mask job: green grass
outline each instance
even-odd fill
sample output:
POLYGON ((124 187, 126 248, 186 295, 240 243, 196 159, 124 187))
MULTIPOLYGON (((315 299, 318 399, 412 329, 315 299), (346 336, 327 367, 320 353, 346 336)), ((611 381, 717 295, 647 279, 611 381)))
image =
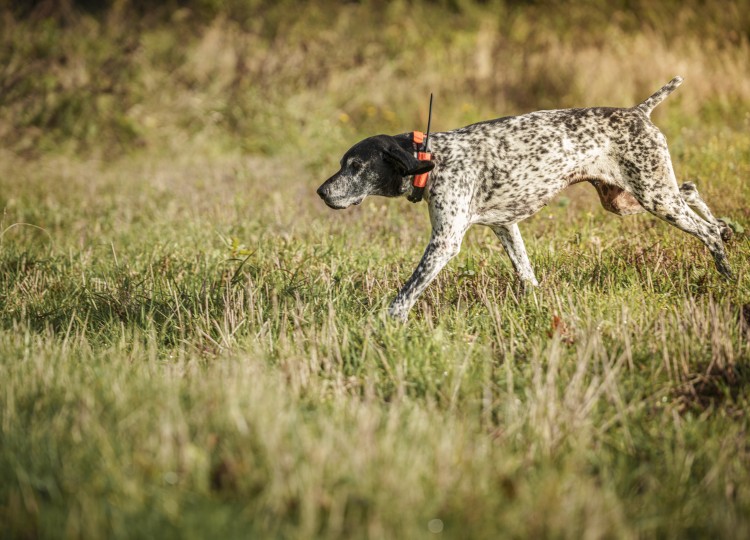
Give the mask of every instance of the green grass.
MULTIPOLYGON (((350 143, 367 134, 411 130, 420 119, 421 96, 400 100, 415 52, 384 41, 351 40, 352 58, 337 48, 371 3, 353 4, 331 15, 314 7, 284 14, 267 7, 268 25, 255 29, 243 10, 257 5, 235 2, 226 16, 202 27, 182 11, 168 21, 145 18, 129 33, 103 15, 47 24, 49 35, 23 33, 40 22, 6 19, 5 59, 34 54, 22 100, 39 111, 54 111, 64 96, 84 102, 103 93, 97 86, 81 90, 45 52, 53 41, 93 70, 112 56, 128 69, 110 69, 117 98, 25 123, 21 101, 6 102, 0 172, 0 537, 289 538, 613 538, 750 537, 750 280, 750 237, 739 232, 726 248, 738 282, 722 281, 702 244, 649 216, 618 218, 603 211, 590 187, 577 185, 520 227, 541 286, 526 296, 518 293, 509 260, 490 230, 472 229, 459 255, 424 293, 405 326, 386 319, 386 306, 414 268, 430 234, 426 206, 374 198, 353 209, 333 213, 313 193, 350 143), (222 81, 193 70, 199 47, 210 57, 229 48, 260 51, 246 60, 256 83, 242 79, 237 95, 231 94, 233 75, 222 81), (298 49, 296 40, 332 27, 304 56, 265 72, 261 64, 298 49), (64 82, 39 94, 37 68, 64 82), (374 65, 376 84, 354 91, 348 87, 374 65), (227 41, 210 48, 212 27, 227 41), (118 40, 138 42, 136 50, 117 49, 118 40), (277 81, 279 96, 266 102, 277 81)), ((750 229, 750 123, 737 87, 687 81, 656 119, 669 138, 678 178, 695 181, 714 212, 750 229), (695 102, 710 87, 720 96, 703 109, 695 102)), ((437 35, 454 40, 434 57, 469 54, 489 31, 494 48, 510 47, 512 65, 525 39, 540 69, 566 57, 573 77, 586 80, 585 63, 574 63, 565 50, 589 50, 568 29, 582 13, 541 15, 542 7, 507 7, 513 18, 489 30, 481 25, 491 7, 446 2, 428 12, 437 35), (538 16, 544 28, 558 28, 559 47, 544 48, 527 26, 538 16)), ((440 106, 442 130, 492 115, 498 103, 522 109, 527 103, 512 96, 516 79, 476 82, 454 64, 443 74, 430 59, 423 76, 448 95, 440 106)), ((528 68, 542 107, 557 96, 563 105, 600 104, 614 85, 561 91, 553 77, 528 68)), ((417 44, 415 18, 398 2, 379 14, 387 33, 417 44)), ((722 65, 684 45, 693 70, 730 70, 748 42, 732 45, 729 31, 722 65)), ((637 33, 627 12, 616 29, 631 47, 646 49, 661 21, 658 11, 645 17, 652 29, 637 33)), ((717 30, 685 15, 682 42, 715 43, 717 30)), ((192 13, 213 13, 214 3, 203 1, 192 13)))

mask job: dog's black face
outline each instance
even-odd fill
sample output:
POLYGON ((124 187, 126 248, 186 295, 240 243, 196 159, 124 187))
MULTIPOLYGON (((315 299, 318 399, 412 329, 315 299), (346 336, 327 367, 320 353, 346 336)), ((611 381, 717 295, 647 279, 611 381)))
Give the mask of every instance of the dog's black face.
POLYGON ((393 137, 385 135, 378 135, 364 140, 353 146, 342 158, 340 170, 327 180, 316 191, 330 208, 341 209, 360 204, 367 195, 377 195, 389 197, 396 197, 404 194, 409 189, 410 181, 409 176, 428 172, 434 168, 434 162, 416 159, 411 153, 401 147, 393 137))

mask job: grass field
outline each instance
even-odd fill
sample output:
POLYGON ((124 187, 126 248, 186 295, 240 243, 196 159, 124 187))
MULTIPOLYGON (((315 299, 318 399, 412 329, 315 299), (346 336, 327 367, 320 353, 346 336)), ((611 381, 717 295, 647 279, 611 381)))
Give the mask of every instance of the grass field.
POLYGON ((748 3, 583 3, 560 8, 551 3, 357 2, 346 4, 204 0, 152 12, 141 2, 116 2, 93 13, 66 1, 61 9, 4 7, 0 39, 0 538, 746 538, 750 536, 750 244, 750 87, 748 3), (738 281, 722 281, 702 244, 647 215, 619 218, 603 211, 592 188, 577 185, 520 227, 541 287, 526 296, 517 293, 510 262, 490 230, 472 229, 460 253, 428 288, 404 326, 385 318, 386 306, 414 268, 430 235, 427 208, 400 200, 368 199, 359 207, 333 213, 314 194, 350 144, 367 135, 424 129, 429 91, 436 92, 434 127, 441 131, 488 118, 548 107, 636 104, 678 73, 686 82, 653 115, 667 136, 679 179, 694 181, 717 216, 729 218, 737 233, 726 249, 738 281))

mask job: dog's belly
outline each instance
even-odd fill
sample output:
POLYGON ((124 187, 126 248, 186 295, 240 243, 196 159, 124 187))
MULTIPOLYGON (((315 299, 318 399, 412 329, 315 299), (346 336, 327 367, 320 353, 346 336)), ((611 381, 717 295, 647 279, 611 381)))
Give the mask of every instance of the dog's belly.
POLYGON ((556 194, 563 190, 568 184, 564 178, 556 177, 537 183, 522 185, 510 182, 489 187, 484 191, 475 195, 472 223, 489 225, 500 224, 513 224, 532 216, 552 200, 556 194))
POLYGON ((490 208, 486 208, 479 212, 474 216, 473 223, 489 225, 497 224, 510 225, 521 221, 531 216, 541 209, 546 203, 537 200, 532 202, 508 202, 508 204, 499 204, 490 208))

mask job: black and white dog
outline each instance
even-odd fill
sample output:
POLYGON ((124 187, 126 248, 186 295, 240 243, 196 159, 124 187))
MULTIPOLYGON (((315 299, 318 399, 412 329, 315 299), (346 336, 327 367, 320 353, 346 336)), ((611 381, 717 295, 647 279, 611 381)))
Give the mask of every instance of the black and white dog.
POLYGON ((487 225, 495 232, 507 252, 522 284, 538 285, 517 224, 537 212, 562 190, 574 183, 588 181, 596 188, 605 209, 621 216, 647 211, 699 239, 712 253, 718 271, 729 279, 732 275, 722 243, 732 232, 713 215, 691 182, 678 187, 665 137, 650 120, 650 112, 681 84, 682 78, 676 77, 644 102, 632 108, 590 108, 541 111, 483 122, 454 130, 430 134, 431 160, 419 160, 414 156, 410 134, 373 136, 357 143, 342 157, 340 170, 320 186, 317 192, 330 208, 341 209, 358 204, 368 195, 392 197, 408 195, 412 189, 411 177, 431 170, 425 193, 432 224, 432 237, 418 266, 391 304, 389 310, 391 316, 404 320, 418 297, 448 261, 458 253, 466 230, 473 224, 487 225))

